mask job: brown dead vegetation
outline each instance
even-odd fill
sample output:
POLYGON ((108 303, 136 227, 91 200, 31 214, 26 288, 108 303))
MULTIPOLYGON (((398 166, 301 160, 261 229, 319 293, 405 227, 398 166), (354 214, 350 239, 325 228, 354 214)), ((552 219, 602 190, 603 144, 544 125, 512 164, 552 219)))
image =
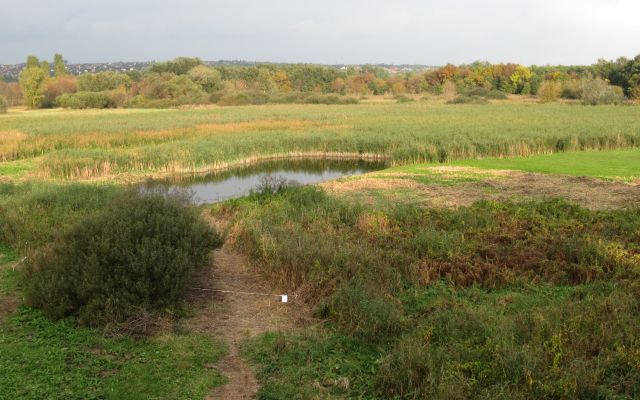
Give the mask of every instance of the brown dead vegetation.
MULTIPOLYGON (((353 179, 329 182, 322 185, 328 192, 338 195, 370 192, 371 197, 377 192, 384 197, 392 198, 395 191, 405 189, 410 190, 425 206, 434 207, 451 207, 468 206, 479 200, 512 201, 541 200, 556 198, 561 198, 574 202, 592 210, 599 209, 632 207, 640 205, 640 185, 608 181, 594 178, 539 174, 516 171, 492 170, 482 170, 478 173, 485 175, 481 180, 469 182, 458 182, 453 184, 435 183, 429 184, 419 183, 411 178, 420 175, 406 174, 385 174, 383 179, 373 177, 369 175, 353 179)), ((441 177, 445 179, 459 177, 461 173, 473 173, 473 168, 436 167, 443 173, 441 177)))

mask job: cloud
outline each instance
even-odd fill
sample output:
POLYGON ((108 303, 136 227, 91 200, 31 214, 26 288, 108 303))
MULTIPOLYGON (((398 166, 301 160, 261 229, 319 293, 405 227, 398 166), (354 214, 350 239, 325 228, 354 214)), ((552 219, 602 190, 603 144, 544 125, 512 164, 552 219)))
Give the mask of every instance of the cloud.
POLYGON ((554 63, 577 64, 591 63, 600 57, 632 56, 639 52, 640 26, 636 21, 640 11, 640 2, 633 0, 483 0, 459 0, 455 3, 429 0, 326 0, 322 2, 306 2, 290 0, 242 0, 230 1, 183 0, 179 2, 166 0, 114 0, 107 2, 95 0, 22 0, 0 14, 0 63, 21 62, 30 53, 48 59, 57 51, 74 62, 117 60, 161 60, 183 55, 199 56, 204 59, 237 59, 292 62, 347 63, 384 62, 436 64, 469 62, 477 59, 538 64, 554 63))

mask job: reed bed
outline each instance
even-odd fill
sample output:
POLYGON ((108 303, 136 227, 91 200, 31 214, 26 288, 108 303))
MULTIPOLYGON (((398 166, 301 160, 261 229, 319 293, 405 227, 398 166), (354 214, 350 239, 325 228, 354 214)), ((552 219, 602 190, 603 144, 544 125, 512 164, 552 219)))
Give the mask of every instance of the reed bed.
POLYGON ((365 155, 388 159, 392 166, 420 162, 440 162, 491 157, 524 156, 570 151, 622 149, 640 146, 640 108, 631 106, 607 106, 589 107, 560 104, 522 104, 506 102, 483 105, 447 105, 432 101, 406 104, 361 104, 348 107, 317 105, 284 105, 168 110, 107 110, 99 112, 64 111, 9 114, 0 118, 0 163, 38 158, 29 174, 43 178, 90 179, 136 174, 140 176, 217 170, 220 166, 237 165, 265 158, 299 157, 303 155, 324 156, 346 155, 360 157, 365 155))

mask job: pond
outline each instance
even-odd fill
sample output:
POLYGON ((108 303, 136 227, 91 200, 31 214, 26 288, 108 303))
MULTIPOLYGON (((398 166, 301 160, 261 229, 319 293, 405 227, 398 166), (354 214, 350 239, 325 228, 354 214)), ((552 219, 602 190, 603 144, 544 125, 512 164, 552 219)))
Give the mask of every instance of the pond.
POLYGON ((193 204, 199 205, 214 203, 247 195, 256 190, 267 182, 284 182, 296 184, 313 184, 348 176, 357 175, 385 168, 385 163, 360 160, 281 160, 264 162, 254 165, 213 174, 182 176, 170 179, 148 181, 141 185, 141 191, 146 192, 156 192, 176 195, 187 196, 193 204))

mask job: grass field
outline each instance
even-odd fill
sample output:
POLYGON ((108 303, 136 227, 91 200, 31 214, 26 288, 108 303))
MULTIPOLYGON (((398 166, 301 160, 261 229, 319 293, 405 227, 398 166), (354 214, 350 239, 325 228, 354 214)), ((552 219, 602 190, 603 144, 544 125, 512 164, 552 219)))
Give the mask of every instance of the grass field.
POLYGON ((486 105, 450 105, 429 101, 402 104, 372 103, 344 106, 284 105, 173 110, 37 111, 11 112, 0 119, 0 398, 159 398, 203 398, 225 379, 212 367, 227 351, 216 338, 181 329, 169 329, 145 338, 106 335, 101 331, 76 327, 73 320, 50 322, 39 312, 21 305, 19 260, 110 202, 130 182, 150 176, 209 169, 270 156, 381 156, 390 160, 391 168, 314 187, 288 188, 202 208, 216 217, 231 222, 229 233, 234 250, 250 258, 252 268, 272 286, 303 306, 294 310, 311 323, 286 332, 272 332, 242 342, 243 356, 256 366, 260 399, 318 398, 407 399, 632 399, 640 397, 640 286, 640 193, 640 107, 600 107, 502 102, 486 105))
POLYGON ((468 166, 486 169, 501 169, 518 170, 541 173, 580 176, 591 176, 605 179, 631 181, 640 179, 640 149, 618 151, 597 151, 575 152, 559 154, 539 155, 535 156, 497 159, 467 160, 454 162, 453 165, 468 166))
POLYGON ((349 106, 283 105, 177 110, 131 110, 75 111, 54 110, 9 113, 0 117, 0 173, 10 180, 28 176, 39 178, 91 178, 129 175, 129 180, 141 175, 211 170, 236 162, 271 156, 333 155, 346 157, 383 156, 398 164, 418 162, 439 162, 482 157, 522 156, 563 151, 636 147, 640 145, 640 109, 636 107, 588 107, 553 104, 538 105, 503 102, 487 105, 448 105, 433 101, 403 104, 373 103, 349 106))

